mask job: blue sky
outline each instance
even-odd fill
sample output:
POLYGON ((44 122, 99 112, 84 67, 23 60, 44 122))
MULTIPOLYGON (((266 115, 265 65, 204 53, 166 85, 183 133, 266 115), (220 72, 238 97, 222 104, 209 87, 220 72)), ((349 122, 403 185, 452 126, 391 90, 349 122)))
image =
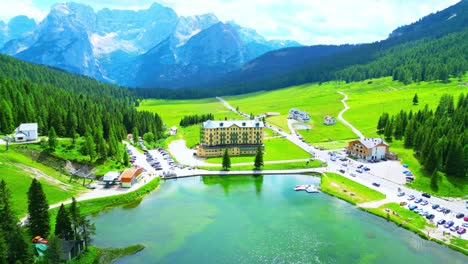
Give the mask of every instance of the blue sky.
MULTIPOLYGON (((413 22, 426 15, 441 10, 460 1, 458 0, 159 0, 158 3, 173 8, 179 15, 186 16, 212 12, 222 21, 234 20, 242 26, 252 28, 268 39, 293 39, 305 44, 334 44, 370 42, 385 39, 392 30, 399 26, 413 22)), ((0 0, 0 20, 7 21, 12 17, 23 13, 40 21, 46 16, 51 6, 59 1, 53 0, 0 0)), ((78 2, 90 5, 96 11, 106 7, 113 9, 131 9, 135 10, 148 8, 155 0, 75 0, 78 2)))

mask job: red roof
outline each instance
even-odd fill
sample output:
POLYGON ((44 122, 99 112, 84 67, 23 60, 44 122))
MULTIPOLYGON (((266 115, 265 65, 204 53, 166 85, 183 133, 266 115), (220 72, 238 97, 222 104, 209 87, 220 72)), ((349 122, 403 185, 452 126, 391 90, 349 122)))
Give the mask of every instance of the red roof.
POLYGON ((134 167, 136 168, 131 168, 125 169, 121 175, 121 181, 124 182, 132 182, 132 180, 143 172, 143 170, 142 168, 138 168, 134 167))

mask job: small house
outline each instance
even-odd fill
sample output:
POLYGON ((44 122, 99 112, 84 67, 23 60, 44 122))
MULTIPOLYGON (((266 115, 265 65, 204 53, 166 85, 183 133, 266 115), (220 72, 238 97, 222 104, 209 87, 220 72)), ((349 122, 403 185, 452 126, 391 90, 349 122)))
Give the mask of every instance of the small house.
POLYGON ((298 120, 296 121, 303 122, 308 122, 310 121, 310 117, 308 113, 304 111, 299 110, 294 108, 291 108, 289 112, 288 118, 298 120))
POLYGON ((176 126, 172 126, 169 130, 169 134, 172 135, 176 135, 177 133, 177 127, 176 126))
POLYGON ((328 115, 324 117, 324 124, 327 125, 332 125, 336 124, 336 119, 333 117, 328 115))
POLYGON ((135 167, 133 168, 128 168, 124 170, 120 177, 121 185, 121 187, 125 188, 129 188, 131 187, 138 182, 141 177, 141 173, 143 172, 143 169, 139 167, 135 167))
POLYGON ((15 132, 14 137, 16 142, 34 141, 38 139, 38 124, 36 123, 23 123, 18 127, 16 128, 14 132, 15 132))
POLYGON ((61 242, 61 246, 62 250, 61 255, 61 260, 65 261, 69 261, 77 257, 81 254, 84 249, 84 245, 83 240, 63 240, 62 238, 61 242))

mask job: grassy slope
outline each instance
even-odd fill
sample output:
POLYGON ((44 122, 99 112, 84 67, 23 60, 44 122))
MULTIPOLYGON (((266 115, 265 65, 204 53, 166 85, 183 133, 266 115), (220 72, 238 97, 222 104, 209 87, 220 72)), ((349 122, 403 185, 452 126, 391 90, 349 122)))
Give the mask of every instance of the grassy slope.
POLYGON ((320 187, 323 192, 327 193, 339 198, 347 201, 353 204, 356 204, 384 199, 385 195, 379 192, 355 182, 342 176, 338 174, 332 173, 325 173, 321 179, 321 183, 320 187))
POLYGON ((71 185, 67 183, 68 177, 62 175, 58 172, 48 167, 34 161, 26 156, 14 151, 14 148, 10 148, 9 152, 0 151, 0 178, 6 181, 8 187, 11 192, 11 199, 14 209, 20 217, 24 216, 27 211, 27 194, 32 178, 36 176, 30 169, 39 170, 39 173, 44 174, 60 181, 59 185, 46 180, 42 177, 38 178, 41 183, 47 197, 49 204, 60 202, 78 194, 79 190, 83 190, 83 188, 77 185, 71 185))
MULTIPOLYGON (((322 166, 321 162, 317 160, 313 160, 306 164, 306 162, 293 162, 287 163, 269 164, 265 164, 262 168, 262 170, 285 170, 296 169, 313 168, 317 168, 322 166)), ((254 166, 253 165, 253 156, 251 159, 252 165, 245 165, 237 166, 234 164, 232 165, 231 170, 253 170, 254 166)), ((214 171, 218 171, 222 170, 222 166, 216 167, 199 166, 199 168, 214 171)))

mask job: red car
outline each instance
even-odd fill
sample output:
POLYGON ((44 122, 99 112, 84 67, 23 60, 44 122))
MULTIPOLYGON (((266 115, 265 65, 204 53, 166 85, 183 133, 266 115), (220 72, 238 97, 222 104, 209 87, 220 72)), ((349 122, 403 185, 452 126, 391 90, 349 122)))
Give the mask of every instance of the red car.
POLYGON ((464 219, 464 221, 468 222, 468 216, 465 216, 464 219))

